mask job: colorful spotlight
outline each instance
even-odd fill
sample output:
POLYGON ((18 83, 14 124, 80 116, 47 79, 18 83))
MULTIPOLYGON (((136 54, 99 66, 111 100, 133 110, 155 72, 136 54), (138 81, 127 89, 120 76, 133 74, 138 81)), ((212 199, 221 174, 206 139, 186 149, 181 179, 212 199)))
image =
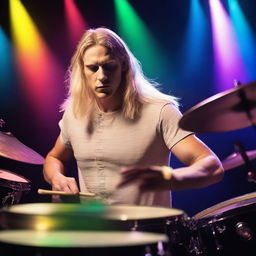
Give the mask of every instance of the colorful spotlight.
POLYGON ((63 75, 57 62, 50 52, 46 44, 40 34, 35 24, 20 1, 18 0, 12 0, 10 3, 10 9, 11 29, 14 43, 15 57, 19 78, 19 82, 22 87, 21 91, 29 102, 30 108, 38 122, 43 126, 49 124, 49 119, 54 118, 52 114, 53 108, 55 111, 58 104, 61 96, 59 84, 62 83, 63 75))
POLYGON ((84 32, 88 27, 87 23, 84 20, 75 3, 74 0, 65 0, 64 3, 65 9, 66 23, 69 36, 71 42, 70 43, 71 48, 73 49, 84 32))
POLYGON ((229 17, 226 11, 219 0, 209 0, 210 9, 211 15, 212 28, 213 42, 213 46, 215 62, 215 73, 217 88, 218 90, 222 91, 233 87, 233 81, 235 80, 244 81, 248 77, 239 49, 231 22, 229 17))

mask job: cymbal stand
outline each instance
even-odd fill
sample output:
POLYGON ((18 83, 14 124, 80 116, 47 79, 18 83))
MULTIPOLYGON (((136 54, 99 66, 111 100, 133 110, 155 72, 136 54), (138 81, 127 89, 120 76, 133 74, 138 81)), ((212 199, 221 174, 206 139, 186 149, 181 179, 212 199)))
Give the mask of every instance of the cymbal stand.
MULTIPOLYGON (((250 121, 253 128, 256 129, 256 125, 253 120, 253 117, 251 111, 255 105, 255 101, 250 101, 246 96, 245 92, 241 89, 242 90, 238 90, 238 95, 241 101, 239 104, 239 106, 237 106, 235 110, 241 111, 241 110, 245 111, 246 114, 249 120, 250 121)), ((239 81, 235 80, 234 79, 234 83, 235 87, 238 87, 242 85, 239 81)))
POLYGON ((4 120, 0 118, 0 128, 2 128, 4 126, 5 122, 4 120))
POLYGON ((245 163, 246 167, 248 171, 247 176, 249 182, 256 182, 256 169, 252 164, 247 155, 243 145, 239 142, 239 141, 235 143, 235 150, 240 153, 245 163))

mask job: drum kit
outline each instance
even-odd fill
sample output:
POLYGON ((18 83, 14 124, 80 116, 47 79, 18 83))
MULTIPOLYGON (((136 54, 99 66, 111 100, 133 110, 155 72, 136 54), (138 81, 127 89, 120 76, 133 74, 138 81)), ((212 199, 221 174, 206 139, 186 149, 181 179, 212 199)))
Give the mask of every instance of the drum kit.
MULTIPOLYGON (((256 246, 256 199, 256 193, 251 193, 228 200, 213 206, 191 217, 181 210, 172 208, 123 205, 108 205, 96 199, 92 193, 82 193, 78 196, 86 196, 89 200, 80 204, 70 203, 45 203, 19 204, 19 197, 15 193, 29 190, 29 181, 6 170, 0 170, 1 187, 13 190, 10 204, 5 206, 6 195, 1 195, 2 208, 0 214, 0 251, 9 255, 19 254, 38 255, 54 255, 58 253, 72 253, 76 255, 124 255, 147 256, 206 256, 254 255, 256 246)), ((255 127, 256 115, 256 82, 243 85, 216 95, 198 104, 185 112, 179 123, 181 128, 195 132, 226 132, 250 126, 255 127)), ((28 148, 10 134, 0 132, 0 155, 15 160, 35 164, 43 164, 43 158, 32 150, 28 148)), ((237 151, 222 161, 225 171, 245 164, 248 169, 248 177, 250 181, 255 181, 255 171, 251 163, 256 157, 256 150, 245 151, 241 144, 237 142, 236 147, 237 151)), ((48 194, 61 194, 59 191, 38 190, 39 193, 48 194)))
MULTIPOLYGON (((8 170, 0 169, 0 206, 10 205, 19 203, 21 198, 22 194, 30 191, 30 181, 27 179, 8 170)), ((0 131, 0 156, 11 159, 17 161, 33 164, 43 164, 44 158, 34 151, 26 146, 17 139, 9 132, 4 132, 0 131)), ((0 125, 4 123, 1 119, 0 125)))

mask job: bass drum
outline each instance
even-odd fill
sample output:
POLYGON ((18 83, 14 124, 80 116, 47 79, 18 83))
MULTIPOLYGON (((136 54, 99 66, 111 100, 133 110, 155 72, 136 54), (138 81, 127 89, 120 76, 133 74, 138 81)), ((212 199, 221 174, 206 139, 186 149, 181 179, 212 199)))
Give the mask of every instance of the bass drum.
POLYGON ((195 221, 197 228, 198 239, 201 245, 201 253, 211 256, 215 255, 226 256, 232 255, 233 256, 239 255, 253 256, 255 255, 256 241, 256 193, 250 193, 223 202, 196 214, 193 218, 195 221))

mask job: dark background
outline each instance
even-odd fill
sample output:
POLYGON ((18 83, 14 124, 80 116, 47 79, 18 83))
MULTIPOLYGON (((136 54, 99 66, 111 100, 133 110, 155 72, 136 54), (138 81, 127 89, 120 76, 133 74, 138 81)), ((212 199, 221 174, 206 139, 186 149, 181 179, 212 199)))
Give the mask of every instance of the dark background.
MULTIPOLYGON (((10 67, 10 78, 7 82, 0 80, 0 116, 6 123, 2 130, 11 132, 23 143, 44 157, 51 148, 59 132, 58 124, 61 114, 58 109, 64 98, 66 93, 64 80, 66 71, 75 48, 70 42, 65 24, 64 6, 62 0, 23 0, 22 3, 33 20, 46 43, 60 65, 62 79, 55 85, 59 93, 55 95, 56 89, 45 84, 45 92, 54 94, 55 101, 48 114, 50 119, 43 118, 40 123, 40 116, 34 112, 35 108, 24 94, 22 87, 24 83, 20 80, 14 62, 10 67)), ((208 43, 202 57, 204 65, 192 74, 184 73, 183 64, 187 61, 183 51, 184 43, 184 34, 187 26, 190 4, 190 0, 164 1, 142 1, 130 0, 129 2, 157 40, 159 48, 165 53, 166 61, 162 63, 155 63, 155 70, 151 74, 145 71, 147 76, 154 79, 160 83, 163 92, 170 93, 180 98, 182 113, 199 102, 221 91, 217 89, 212 69, 213 63, 212 40, 208 1, 204 0, 199 1, 206 15, 208 32, 204 40, 208 43)), ((224 179, 220 182, 207 188, 173 192, 173 206, 182 209, 192 215, 206 208, 231 198, 255 191, 255 184, 247 181, 247 169, 242 165, 231 170, 226 171, 224 179)), ((242 129, 230 132, 211 134, 197 134, 218 156, 222 160, 234 152, 234 145, 235 141, 241 141, 247 150, 252 150, 256 148, 255 131, 252 127, 246 127, 242 129)), ((114 0, 76 0, 75 3, 86 23, 90 27, 97 27, 102 26, 110 28, 117 32, 117 21, 115 17, 114 0)), ((23 163, 0 157, 0 168, 8 170, 25 177, 31 181, 32 191, 22 197, 22 202, 41 202, 51 200, 48 196, 37 195, 37 188, 51 189, 43 179, 42 174, 42 166, 23 163)), ((10 43, 11 50, 14 45, 9 18, 9 1, 3 0, 0 3, 0 25, 10 43)), ((256 1, 246 0, 238 1, 243 12, 255 35, 256 27, 255 13, 256 9, 256 1)), ((46 97, 43 93, 38 104, 49 104, 46 97)), ((173 156, 171 167, 182 166, 173 156)), ((74 174, 75 167, 73 163, 69 171, 74 174)), ((140 35, 134 34, 134 40, 140 40, 140 35)), ((227 1, 222 1, 223 6, 227 6, 227 1)), ((228 88, 232 88, 232 80, 228 88)), ((9 57, 13 59, 13 52, 9 57)), ((256 56, 255 52, 250 53, 256 56)))

